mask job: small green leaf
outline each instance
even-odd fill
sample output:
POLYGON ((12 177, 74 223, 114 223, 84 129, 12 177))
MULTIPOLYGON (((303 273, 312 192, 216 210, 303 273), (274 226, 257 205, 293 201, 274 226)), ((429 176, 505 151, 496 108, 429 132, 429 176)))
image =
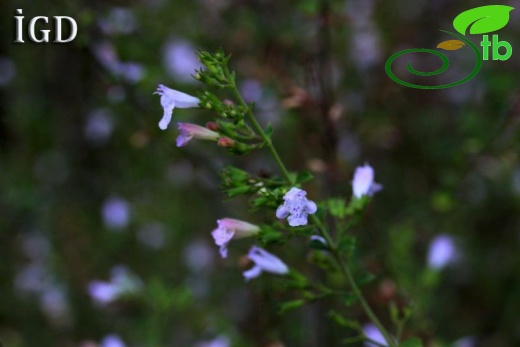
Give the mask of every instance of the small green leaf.
POLYGON ((453 25, 456 30, 463 35, 465 35, 467 28, 470 27, 470 34, 484 34, 496 31, 506 26, 510 18, 509 12, 515 8, 503 5, 487 5, 468 10, 463 12, 456 17, 453 22, 453 25))
POLYGON ((356 238, 346 235, 338 242, 337 246, 338 250, 338 251, 341 255, 347 257, 345 258, 350 258, 353 254, 355 250, 356 246, 356 238))
POLYGON ((346 204, 345 200, 341 199, 331 199, 327 201, 327 205, 330 213, 333 216, 337 218, 344 218, 346 215, 346 204))
POLYGON ((273 132, 273 128, 271 124, 269 123, 268 123, 265 130, 264 131, 266 135, 266 136, 270 138, 271 137, 273 132))
POLYGON ((366 284, 367 284, 375 279, 375 275, 369 272, 363 272, 356 280, 356 282, 358 286, 362 286, 366 284))
POLYGON ((284 313, 290 310, 292 310, 300 307, 304 305, 305 304, 305 300, 299 299, 295 300, 294 300, 286 302, 282 304, 280 309, 280 313, 284 313))
POLYGON ((354 320, 347 319, 334 310, 330 310, 328 314, 329 317, 336 323, 341 326, 355 330, 360 330, 361 328, 360 323, 354 320))
POLYGON ((411 338, 409 338, 399 345, 401 347, 421 347, 423 346, 422 342, 419 338, 413 337, 411 338))
POLYGON ((304 183, 313 179, 314 177, 311 173, 307 171, 299 172, 296 178, 296 183, 300 184, 304 183))
POLYGON ((343 302, 347 307, 353 305, 358 299, 358 297, 356 295, 349 293, 342 295, 343 302))

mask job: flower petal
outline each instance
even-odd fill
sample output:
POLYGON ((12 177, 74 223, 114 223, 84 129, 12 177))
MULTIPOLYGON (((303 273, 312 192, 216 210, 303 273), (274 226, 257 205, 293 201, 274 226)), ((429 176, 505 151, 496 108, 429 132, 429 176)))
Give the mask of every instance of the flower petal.
POLYGON ((285 205, 281 205, 277 208, 276 213, 276 217, 280 219, 286 218, 289 214, 289 212, 285 205))
POLYGON ((254 278, 258 277, 262 272, 262 268, 257 265, 254 266, 254 267, 244 272, 243 271, 243 275, 247 281, 254 278))
POLYGON ((286 274, 289 270, 286 264, 277 257, 261 248, 253 246, 250 251, 248 255, 249 258, 254 261, 256 265, 260 267, 264 271, 276 274, 286 274))

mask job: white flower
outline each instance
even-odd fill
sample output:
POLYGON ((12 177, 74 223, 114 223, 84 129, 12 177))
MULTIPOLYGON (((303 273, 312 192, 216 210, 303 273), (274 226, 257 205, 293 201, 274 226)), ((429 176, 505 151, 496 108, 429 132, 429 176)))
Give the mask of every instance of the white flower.
POLYGON ((218 227, 212 231, 212 235, 215 241, 215 245, 220 246, 220 253, 222 258, 227 258, 227 246, 233 237, 236 238, 250 237, 258 233, 261 229, 257 226, 240 220, 228 218, 224 218, 217 221, 218 227))
POLYGON ((271 273, 280 275, 287 274, 289 270, 286 264, 282 262, 279 258, 259 247, 253 246, 248 254, 248 258, 252 260, 255 264, 254 267, 244 272, 243 275, 247 280, 258 277, 263 271, 271 273))
POLYGON ((165 130, 170 122, 173 110, 175 107, 180 108, 188 108, 197 107, 201 101, 197 98, 189 95, 169 88, 161 84, 160 84, 157 89, 154 93, 160 95, 161 97, 160 101, 163 108, 164 112, 163 116, 159 123, 160 129, 165 130))
POLYGON ((382 190, 382 185, 374 182, 374 170, 370 165, 366 164, 365 165, 357 168, 354 174, 353 185, 353 193, 356 198, 360 198, 365 195, 371 196, 378 191, 382 190))
POLYGON ((219 137, 219 133, 213 131, 201 126, 195 124, 187 123, 178 123, 178 128, 182 133, 177 137, 176 142, 177 147, 181 147, 186 145, 192 138, 207 140, 217 140, 219 137))
POLYGON ((431 243, 429 248, 428 257, 428 266, 433 269, 441 269, 453 262, 458 258, 458 252, 454 243, 453 238, 447 235, 437 235, 431 243))
POLYGON ((314 214, 317 210, 316 204, 306 198, 306 191, 293 187, 284 196, 284 201, 283 205, 279 206, 276 212, 277 218, 282 219, 288 216, 289 225, 294 227, 308 224, 307 223, 307 218, 308 214, 314 214))

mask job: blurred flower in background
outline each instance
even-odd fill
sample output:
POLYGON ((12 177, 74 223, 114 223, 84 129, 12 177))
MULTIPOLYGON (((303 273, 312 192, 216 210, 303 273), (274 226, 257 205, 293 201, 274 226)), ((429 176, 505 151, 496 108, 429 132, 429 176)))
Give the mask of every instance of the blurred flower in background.
POLYGON ((100 305, 104 306, 124 296, 138 294, 143 288, 143 284, 140 278, 134 274, 125 266, 120 265, 112 268, 110 281, 107 282, 98 280, 91 281, 88 286, 88 290, 89 294, 94 301, 100 305))
POLYGON ((126 227, 130 223, 131 211, 130 204, 125 200, 118 197, 110 197, 103 203, 102 210, 102 215, 105 226, 110 229, 115 231, 119 231, 126 227))
POLYGON ((452 237, 448 235, 442 234, 435 237, 430 244, 429 250, 428 252, 427 263, 430 268, 437 270, 441 269, 452 263, 458 259, 460 255, 458 250, 452 237))
POLYGON ((184 83, 194 83, 197 81, 192 77, 195 73, 195 70, 200 69, 201 64, 196 57, 196 49, 189 41, 182 39, 173 39, 173 38, 167 41, 163 49, 163 65, 168 73, 174 81, 184 83))

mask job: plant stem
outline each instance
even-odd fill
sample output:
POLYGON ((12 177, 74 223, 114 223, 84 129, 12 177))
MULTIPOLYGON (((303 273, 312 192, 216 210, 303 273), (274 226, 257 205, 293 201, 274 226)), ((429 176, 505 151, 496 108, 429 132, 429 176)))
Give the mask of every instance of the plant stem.
POLYGON ((266 145, 283 175, 290 185, 294 185, 294 182, 275 148, 270 137, 266 135, 263 129, 260 125, 256 119, 253 114, 250 106, 245 102, 240 93, 233 78, 232 78, 227 65, 224 65, 224 73, 226 77, 235 96, 241 105, 247 109, 246 113, 248 118, 257 134, 259 135, 266 145))
MULTIPOLYGON (((311 215, 311 219, 327 242, 333 256, 354 293, 358 298, 365 313, 373 323, 380 331, 384 337, 389 347, 395 347, 396 343, 384 327, 370 307, 356 283, 349 268, 344 263, 339 253, 336 245, 327 230, 323 225, 320 219, 315 215, 311 215)), ((262 128, 257 121, 251 109, 244 100, 239 92, 235 82, 230 73, 227 65, 224 65, 224 73, 235 96, 241 105, 247 109, 247 116, 252 125, 254 130, 258 133, 271 153, 280 170, 290 185, 294 185, 294 182, 277 152, 269 136, 267 136, 262 128)))
POLYGON ((349 268, 344 263, 339 253, 336 245, 333 241, 331 236, 321 222, 321 220, 315 215, 311 215, 312 222, 318 227, 318 229, 327 242, 333 256, 354 293, 358 298, 364 311, 372 322, 380 331, 390 347, 396 346, 394 341, 391 336, 384 327, 371 308, 357 285, 349 268))

